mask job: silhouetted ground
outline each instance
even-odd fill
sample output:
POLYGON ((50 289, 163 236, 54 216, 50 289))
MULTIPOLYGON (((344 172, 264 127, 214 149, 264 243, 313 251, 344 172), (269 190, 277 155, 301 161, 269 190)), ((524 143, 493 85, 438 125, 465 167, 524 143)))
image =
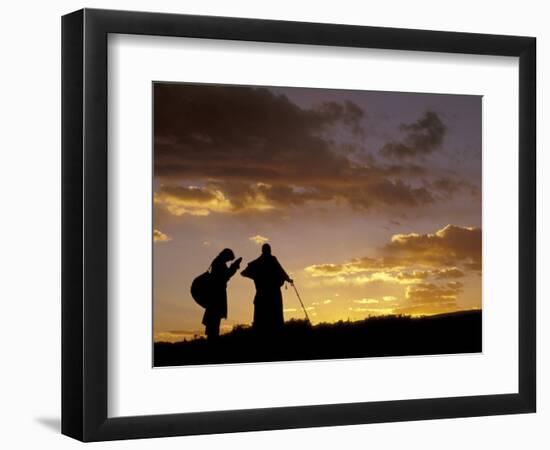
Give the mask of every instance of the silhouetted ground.
POLYGON ((252 328, 241 326, 235 328, 229 333, 220 336, 219 340, 214 346, 203 338, 175 343, 154 343, 154 366, 176 366, 187 365, 301 360, 394 356, 465 353, 482 352, 482 312, 477 310, 414 318, 407 316, 394 316, 370 317, 364 320, 351 322, 345 321, 328 324, 324 323, 312 326, 305 321, 297 320, 286 322, 283 331, 276 335, 264 336, 258 335, 252 328))

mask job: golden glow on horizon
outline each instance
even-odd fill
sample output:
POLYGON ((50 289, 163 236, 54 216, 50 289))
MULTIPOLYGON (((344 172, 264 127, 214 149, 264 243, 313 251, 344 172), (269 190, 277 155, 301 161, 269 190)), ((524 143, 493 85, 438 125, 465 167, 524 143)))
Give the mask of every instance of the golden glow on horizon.
MULTIPOLYGON (((464 308, 453 310, 442 310, 428 309, 423 312, 404 312, 396 308, 380 308, 376 309, 364 307, 349 307, 347 311, 347 317, 336 317, 332 320, 315 320, 316 313, 312 312, 314 308, 306 308, 310 314, 310 318, 313 326, 321 323, 354 322, 358 322, 373 317, 393 316, 400 315, 409 316, 413 319, 447 313, 465 311, 479 311, 479 307, 464 308)), ((204 330, 186 331, 160 331, 154 333, 154 342, 179 342, 185 340, 190 340, 202 337, 205 337, 204 330)), ((284 308, 285 321, 292 319, 304 319, 302 310, 295 308, 284 308), (289 312, 294 313, 299 313, 288 316, 289 312)), ((220 329, 220 334, 225 334, 231 332, 237 326, 241 326, 248 327, 252 324, 238 324, 236 325, 222 325, 220 329)))

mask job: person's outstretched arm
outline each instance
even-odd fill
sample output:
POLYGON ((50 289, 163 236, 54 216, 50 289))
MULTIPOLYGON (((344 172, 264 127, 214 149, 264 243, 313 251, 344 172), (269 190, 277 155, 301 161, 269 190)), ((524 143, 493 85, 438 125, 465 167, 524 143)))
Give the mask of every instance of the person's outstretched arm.
POLYGON ((237 271, 240 267, 240 264, 242 260, 242 257, 241 257, 237 259, 228 267, 226 277, 228 281, 237 271))

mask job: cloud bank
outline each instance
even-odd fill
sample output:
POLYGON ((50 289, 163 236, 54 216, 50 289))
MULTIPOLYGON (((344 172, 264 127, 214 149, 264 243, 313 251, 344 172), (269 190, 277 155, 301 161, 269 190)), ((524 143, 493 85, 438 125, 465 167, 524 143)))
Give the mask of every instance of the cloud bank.
MULTIPOLYGON (((156 205, 175 215, 207 216, 212 213, 260 213, 312 204, 331 202, 358 210, 393 208, 408 208, 432 204, 441 191, 448 195, 459 189, 457 181, 446 175, 431 182, 426 181, 434 174, 414 162, 392 162, 388 164, 377 160, 365 147, 364 139, 367 134, 364 124, 367 117, 361 107, 350 101, 323 101, 314 107, 304 108, 290 101, 288 97, 265 88, 213 85, 196 85, 157 83, 154 87, 154 163, 155 177, 162 186, 155 195, 156 205)), ((383 156, 398 160, 431 153, 441 147, 447 128, 436 112, 428 111, 415 122, 399 126, 404 138, 390 141, 379 151, 383 156)))
MULTIPOLYGON (((459 296, 464 290, 464 285, 459 279, 478 275, 481 268, 481 229, 474 227, 465 227, 454 225, 448 225, 432 233, 421 234, 417 233, 396 234, 384 245, 379 250, 381 256, 356 258, 346 262, 317 264, 305 267, 304 272, 314 280, 326 285, 358 286, 383 283, 404 288, 404 305, 395 295, 382 296, 382 301, 394 303, 391 309, 396 314, 412 314, 449 311, 457 309, 459 296)), ((369 313, 373 311, 372 304, 380 303, 378 299, 362 298, 351 303, 369 304, 369 313)), ((355 308, 351 308, 355 312, 361 312, 355 308)))

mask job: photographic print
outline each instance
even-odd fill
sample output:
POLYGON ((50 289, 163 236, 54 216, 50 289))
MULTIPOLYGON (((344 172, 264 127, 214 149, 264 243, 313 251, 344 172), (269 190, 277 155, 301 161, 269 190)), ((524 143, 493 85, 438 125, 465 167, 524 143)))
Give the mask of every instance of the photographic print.
POLYGON ((313 88, 153 82, 153 327, 154 367, 236 363, 472 353, 482 351, 482 137, 482 96, 466 95, 370 91, 313 88))

